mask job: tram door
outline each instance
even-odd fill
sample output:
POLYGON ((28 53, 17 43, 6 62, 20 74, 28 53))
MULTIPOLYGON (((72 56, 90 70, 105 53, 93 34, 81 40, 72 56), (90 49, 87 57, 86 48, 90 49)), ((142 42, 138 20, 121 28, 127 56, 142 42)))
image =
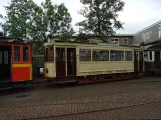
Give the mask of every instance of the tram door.
POLYGON ((160 69, 161 67, 161 59, 160 61, 161 57, 160 51, 155 51, 155 55, 154 59, 155 57, 154 64, 154 65, 156 69, 160 69))
POLYGON ((76 76, 76 48, 67 48, 67 76, 76 76))
POLYGON ((10 77, 11 79, 11 47, 7 46, 0 46, 0 81, 8 80, 6 81, 11 80, 10 77))
POLYGON ((66 69, 65 56, 65 48, 56 48, 56 77, 65 77, 66 75, 66 69))
POLYGON ((137 73, 138 71, 138 51, 134 51, 134 72, 137 73))
POLYGON ((143 62, 144 64, 143 56, 143 52, 141 50, 139 53, 139 71, 143 72, 143 62))

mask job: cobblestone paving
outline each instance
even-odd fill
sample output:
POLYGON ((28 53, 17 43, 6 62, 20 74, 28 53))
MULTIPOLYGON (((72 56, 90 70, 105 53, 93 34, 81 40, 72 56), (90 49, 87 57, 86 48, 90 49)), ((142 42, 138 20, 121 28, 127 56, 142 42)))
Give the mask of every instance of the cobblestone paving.
POLYGON ((8 91, 0 91, 0 119, 4 120, 23 119, 27 119, 58 120, 58 119, 62 120, 67 119, 72 120, 97 119, 101 120, 102 119, 156 119, 161 118, 161 77, 147 77, 145 78, 128 81, 110 82, 98 84, 80 85, 47 85, 49 84, 41 85, 30 85, 26 87, 21 87, 14 90, 8 91))

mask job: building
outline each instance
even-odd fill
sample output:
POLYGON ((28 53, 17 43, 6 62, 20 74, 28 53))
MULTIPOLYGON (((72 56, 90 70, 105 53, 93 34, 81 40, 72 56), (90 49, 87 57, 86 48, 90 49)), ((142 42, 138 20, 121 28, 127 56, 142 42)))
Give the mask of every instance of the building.
POLYGON ((161 74, 161 21, 158 22, 134 34, 133 39, 133 44, 138 44, 142 46, 143 48, 144 46, 144 54, 145 68, 146 72, 154 73, 158 73, 160 72, 161 74))
POLYGON ((132 45, 133 43, 133 34, 116 34, 116 35, 109 37, 109 39, 108 40, 112 42, 116 42, 120 45, 132 45))
MULTIPOLYGON (((109 43, 112 43, 120 45, 131 46, 133 43, 133 35, 131 34, 117 34, 113 36, 104 37, 104 40, 109 43)), ((102 40, 98 38, 99 39, 95 38, 92 38, 87 40, 89 40, 89 42, 94 43, 99 43, 100 42, 101 44, 102 40)))

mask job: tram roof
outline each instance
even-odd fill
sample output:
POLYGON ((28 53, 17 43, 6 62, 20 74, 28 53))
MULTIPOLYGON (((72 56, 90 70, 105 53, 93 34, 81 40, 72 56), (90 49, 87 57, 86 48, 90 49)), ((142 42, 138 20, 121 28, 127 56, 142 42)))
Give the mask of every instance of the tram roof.
POLYGON ((136 48, 140 49, 140 46, 136 45, 116 45, 112 44, 114 45, 110 44, 108 45, 109 44, 107 43, 103 43, 102 41, 102 43, 107 45, 99 45, 97 42, 92 43, 88 41, 82 42, 76 41, 72 41, 58 40, 51 40, 50 42, 46 42, 44 45, 46 46, 47 45, 62 44, 66 43, 64 44, 68 45, 72 45, 70 44, 75 45, 92 45, 106 47, 121 47, 130 48, 134 48, 138 49, 136 48))
POLYGON ((0 36, 0 43, 11 44, 31 44, 29 42, 25 42, 21 39, 17 39, 13 37, 0 36))

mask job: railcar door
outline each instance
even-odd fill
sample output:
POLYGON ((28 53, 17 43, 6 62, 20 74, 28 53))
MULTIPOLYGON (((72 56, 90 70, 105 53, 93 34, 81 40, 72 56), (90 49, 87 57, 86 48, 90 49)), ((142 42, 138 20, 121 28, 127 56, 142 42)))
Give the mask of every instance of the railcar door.
POLYGON ((66 66, 65 61, 65 48, 56 48, 56 77, 65 77, 66 75, 66 69, 65 64, 66 66))
POLYGON ((143 52, 141 50, 139 53, 139 71, 142 72, 143 72, 143 61, 144 63, 143 58, 143 52))
POLYGON ((67 48, 67 76, 76 76, 76 49, 74 48, 67 48))
POLYGON ((154 59, 155 57, 154 61, 154 65, 156 69, 160 69, 161 68, 161 64, 160 57, 161 59, 160 52, 161 51, 157 51, 156 50, 155 55, 154 59))
POLYGON ((3 80, 7 81, 5 80, 10 81, 11 81, 11 47, 9 46, 0 46, 0 81, 5 81, 3 80))
POLYGON ((138 73, 138 51, 134 51, 134 72, 137 73, 138 73))
POLYGON ((23 81, 32 80, 32 54, 31 46, 26 44, 15 44, 12 47, 13 54, 12 52, 13 57, 11 58, 13 58, 12 61, 12 82, 19 82, 23 81))

